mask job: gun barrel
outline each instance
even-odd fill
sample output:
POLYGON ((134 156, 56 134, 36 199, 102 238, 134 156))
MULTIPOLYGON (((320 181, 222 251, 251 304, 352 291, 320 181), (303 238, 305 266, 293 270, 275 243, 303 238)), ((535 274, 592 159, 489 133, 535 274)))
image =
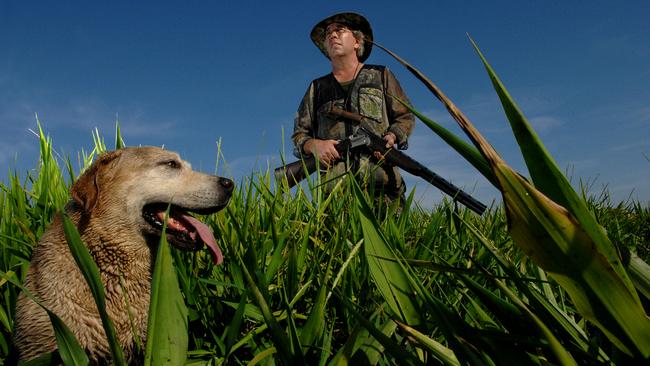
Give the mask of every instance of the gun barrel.
POLYGON ((372 150, 376 150, 382 153, 387 161, 388 161, 409 173, 422 178, 439 189, 470 209, 480 215, 486 210, 487 206, 452 184, 407 155, 395 149, 389 149, 385 147, 385 141, 364 127, 360 127, 359 132, 367 136, 370 142, 368 147, 372 150))
POLYGON ((289 188, 290 188, 296 185, 316 170, 316 159, 312 156, 305 158, 274 169, 274 175, 277 182, 282 181, 286 177, 289 188))
POLYGON ((454 201, 457 201, 464 205, 479 215, 483 214, 487 207, 482 203, 473 197, 462 190, 456 187, 451 183, 444 179, 438 176, 434 172, 428 171, 432 174, 436 176, 435 178, 427 179, 428 182, 440 189, 447 194, 452 197, 454 201))
POLYGON ((486 209, 488 207, 470 195, 416 161, 407 155, 395 150, 390 149, 384 155, 387 159, 405 171, 411 174, 422 178, 456 200, 481 216, 486 209))

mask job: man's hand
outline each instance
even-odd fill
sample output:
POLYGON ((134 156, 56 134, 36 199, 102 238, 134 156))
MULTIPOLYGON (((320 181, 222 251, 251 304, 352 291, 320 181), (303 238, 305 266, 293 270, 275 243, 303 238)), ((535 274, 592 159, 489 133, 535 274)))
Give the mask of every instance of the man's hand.
POLYGON ((303 148, 306 153, 311 154, 318 158, 321 163, 327 167, 331 167, 329 166, 341 157, 336 149, 336 145, 340 142, 336 140, 331 140, 310 139, 305 143, 303 148))
MULTIPOLYGON (((396 136, 393 132, 389 132, 385 134, 383 138, 386 142, 385 148, 393 148, 396 142, 396 136)), ((374 151, 373 154, 374 157, 379 160, 383 159, 385 157, 378 151, 374 151)))
POLYGON ((397 139, 395 134, 393 132, 389 132, 385 134, 383 138, 387 143, 386 144, 386 148, 390 148, 394 147, 395 144, 397 139))

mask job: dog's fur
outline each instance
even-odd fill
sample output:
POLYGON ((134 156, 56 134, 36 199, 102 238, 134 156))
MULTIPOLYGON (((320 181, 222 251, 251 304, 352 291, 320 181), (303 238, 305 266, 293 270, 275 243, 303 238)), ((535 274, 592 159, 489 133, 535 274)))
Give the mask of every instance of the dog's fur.
MULTIPOLYGON (((106 309, 113 322, 119 342, 129 363, 137 363, 143 356, 135 351, 135 340, 128 312, 132 312, 134 327, 142 342, 146 342, 147 321, 150 298, 151 276, 161 233, 160 228, 151 224, 151 217, 145 219, 145 210, 165 210, 171 203, 175 212, 192 211, 204 214, 214 212, 224 207, 230 198, 234 184, 227 179, 195 172, 176 153, 153 147, 122 148, 103 154, 97 160, 73 185, 71 191, 72 199, 65 209, 77 227, 89 251, 99 268, 106 295, 106 309), (126 306, 125 295, 131 308, 126 306)), ((86 351, 94 364, 110 362, 110 350, 97 309, 89 288, 70 252, 65 237, 61 218, 58 214, 56 219, 43 235, 34 251, 25 283, 26 288, 47 308, 59 316, 70 328, 86 351)), ((48 315, 37 304, 22 294, 17 303, 15 341, 20 360, 24 361, 57 349, 54 334, 48 315)), ((197 249, 204 244, 199 239, 186 237, 167 229, 169 243, 182 245, 187 249, 197 249)))

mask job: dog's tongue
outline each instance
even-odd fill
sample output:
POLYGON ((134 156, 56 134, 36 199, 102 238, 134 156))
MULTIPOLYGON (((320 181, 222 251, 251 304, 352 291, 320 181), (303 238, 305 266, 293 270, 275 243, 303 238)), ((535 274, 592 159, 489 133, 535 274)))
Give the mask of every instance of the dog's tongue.
POLYGON ((182 215, 183 219, 193 227, 208 247, 213 257, 214 263, 218 265, 223 262, 223 256, 221 251, 209 227, 197 219, 191 216, 187 215, 182 215))

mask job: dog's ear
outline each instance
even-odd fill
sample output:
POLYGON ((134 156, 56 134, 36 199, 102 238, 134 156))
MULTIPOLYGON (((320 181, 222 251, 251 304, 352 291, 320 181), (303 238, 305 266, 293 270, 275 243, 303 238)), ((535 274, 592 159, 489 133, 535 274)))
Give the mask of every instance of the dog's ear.
POLYGON ((98 158, 78 179, 72 186, 71 191, 71 195, 74 201, 83 208, 85 212, 90 212, 96 205, 100 187, 99 179, 107 168, 120 154, 119 150, 101 154, 98 158))

